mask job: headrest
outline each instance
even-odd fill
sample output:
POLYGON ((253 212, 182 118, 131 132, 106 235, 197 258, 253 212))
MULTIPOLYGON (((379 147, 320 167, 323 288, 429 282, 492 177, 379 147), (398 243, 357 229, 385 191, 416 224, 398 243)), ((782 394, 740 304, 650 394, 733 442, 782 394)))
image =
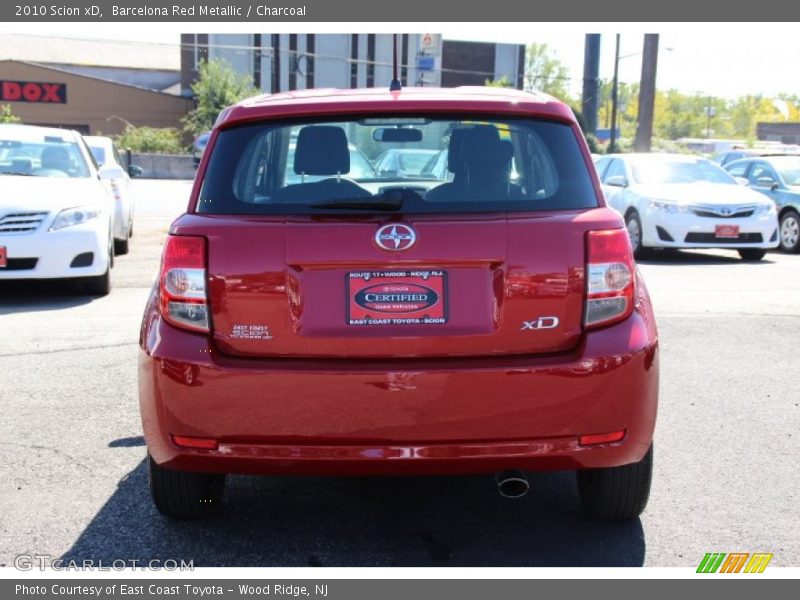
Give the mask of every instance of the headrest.
POLYGON ((336 126, 319 125, 303 127, 300 131, 297 139, 294 160, 294 173, 301 174, 323 176, 350 173, 350 159, 347 138, 343 129, 336 126))
POLYGON ((450 172, 457 173, 463 169, 463 151, 464 141, 466 137, 466 133, 471 130, 463 128, 459 128, 451 131, 448 147, 448 158, 447 167, 450 172))
POLYGON ((510 168, 510 163, 513 156, 513 147, 511 143, 500 139, 497 129, 492 126, 479 126, 472 129, 464 140, 463 155, 463 160, 471 168, 485 166, 489 168, 510 168))

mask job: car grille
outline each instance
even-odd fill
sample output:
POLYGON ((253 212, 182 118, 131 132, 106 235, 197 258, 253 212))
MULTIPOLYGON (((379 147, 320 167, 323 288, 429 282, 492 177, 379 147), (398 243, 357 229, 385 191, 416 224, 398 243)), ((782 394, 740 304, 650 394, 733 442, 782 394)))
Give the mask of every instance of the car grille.
POLYGON ((718 245, 744 243, 761 243, 763 240, 761 233, 742 233, 737 237, 732 237, 726 238, 720 237, 716 237, 714 233, 702 233, 692 232, 686 235, 685 242, 692 243, 719 244, 718 245))
POLYGON ((6 214, 0 218, 0 234, 7 233, 27 233, 35 231, 42 224, 48 213, 46 212, 26 212, 24 213, 18 213, 6 214))
POLYGON ((7 271, 30 270, 35 269, 38 262, 38 258, 8 258, 6 267, 0 267, 0 272, 7 271))
POLYGON ((696 215, 701 217, 716 218, 745 218, 753 215, 757 206, 749 205, 703 205, 699 204, 690 206, 690 210, 696 215))

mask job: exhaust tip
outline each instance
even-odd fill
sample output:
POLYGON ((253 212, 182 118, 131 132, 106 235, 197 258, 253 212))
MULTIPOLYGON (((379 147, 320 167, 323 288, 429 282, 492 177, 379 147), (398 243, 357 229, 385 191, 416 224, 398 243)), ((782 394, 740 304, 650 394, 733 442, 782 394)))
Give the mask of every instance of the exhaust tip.
POLYGON ((520 498, 526 495, 530 489, 530 484, 525 474, 517 470, 509 470, 497 474, 495 478, 499 493, 502 497, 513 499, 520 498))

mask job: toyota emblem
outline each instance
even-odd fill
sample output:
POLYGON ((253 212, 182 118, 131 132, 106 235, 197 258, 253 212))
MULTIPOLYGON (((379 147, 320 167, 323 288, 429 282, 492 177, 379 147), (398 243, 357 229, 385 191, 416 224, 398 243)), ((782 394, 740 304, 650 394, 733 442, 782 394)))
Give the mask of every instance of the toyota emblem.
POLYGON ((384 250, 397 251, 407 250, 416 243, 416 233, 410 226, 403 224, 388 224, 379 228, 375 235, 375 241, 378 246, 384 250))

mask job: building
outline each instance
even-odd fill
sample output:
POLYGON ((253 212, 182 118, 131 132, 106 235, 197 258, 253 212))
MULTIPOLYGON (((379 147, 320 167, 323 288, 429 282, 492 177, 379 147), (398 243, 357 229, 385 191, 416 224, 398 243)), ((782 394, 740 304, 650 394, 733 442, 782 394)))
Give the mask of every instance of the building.
POLYGON ((178 94, 179 90, 177 85, 180 81, 180 54, 174 43, 155 44, 121 40, 111 41, 15 34, 0 34, 0 60, 16 60, 45 65, 65 71, 152 90, 178 94))
POLYGON ((756 134, 758 140, 778 142, 782 144, 796 145, 800 143, 800 123, 775 123, 761 122, 757 123, 756 134))
MULTIPOLYGON (((393 62, 393 34, 182 34, 181 39, 181 93, 191 96, 191 84, 196 80, 198 64, 207 59, 221 59, 231 64, 236 71, 250 75, 256 88, 269 93, 312 88, 347 88, 388 86, 392 78, 393 62)), ((524 45, 445 41, 440 34, 400 34, 398 38, 398 75, 403 86, 437 86, 482 85, 488 80, 498 80, 504 77, 513 87, 522 88, 525 50, 524 45)))
POLYGON ((0 104, 10 105, 13 114, 30 124, 69 127, 85 133, 113 135, 122 132, 128 123, 138 126, 165 127, 180 127, 182 118, 194 106, 191 100, 180 96, 180 52, 176 45, 155 45, 125 42, 112 42, 11 34, 0 34, 0 104))

